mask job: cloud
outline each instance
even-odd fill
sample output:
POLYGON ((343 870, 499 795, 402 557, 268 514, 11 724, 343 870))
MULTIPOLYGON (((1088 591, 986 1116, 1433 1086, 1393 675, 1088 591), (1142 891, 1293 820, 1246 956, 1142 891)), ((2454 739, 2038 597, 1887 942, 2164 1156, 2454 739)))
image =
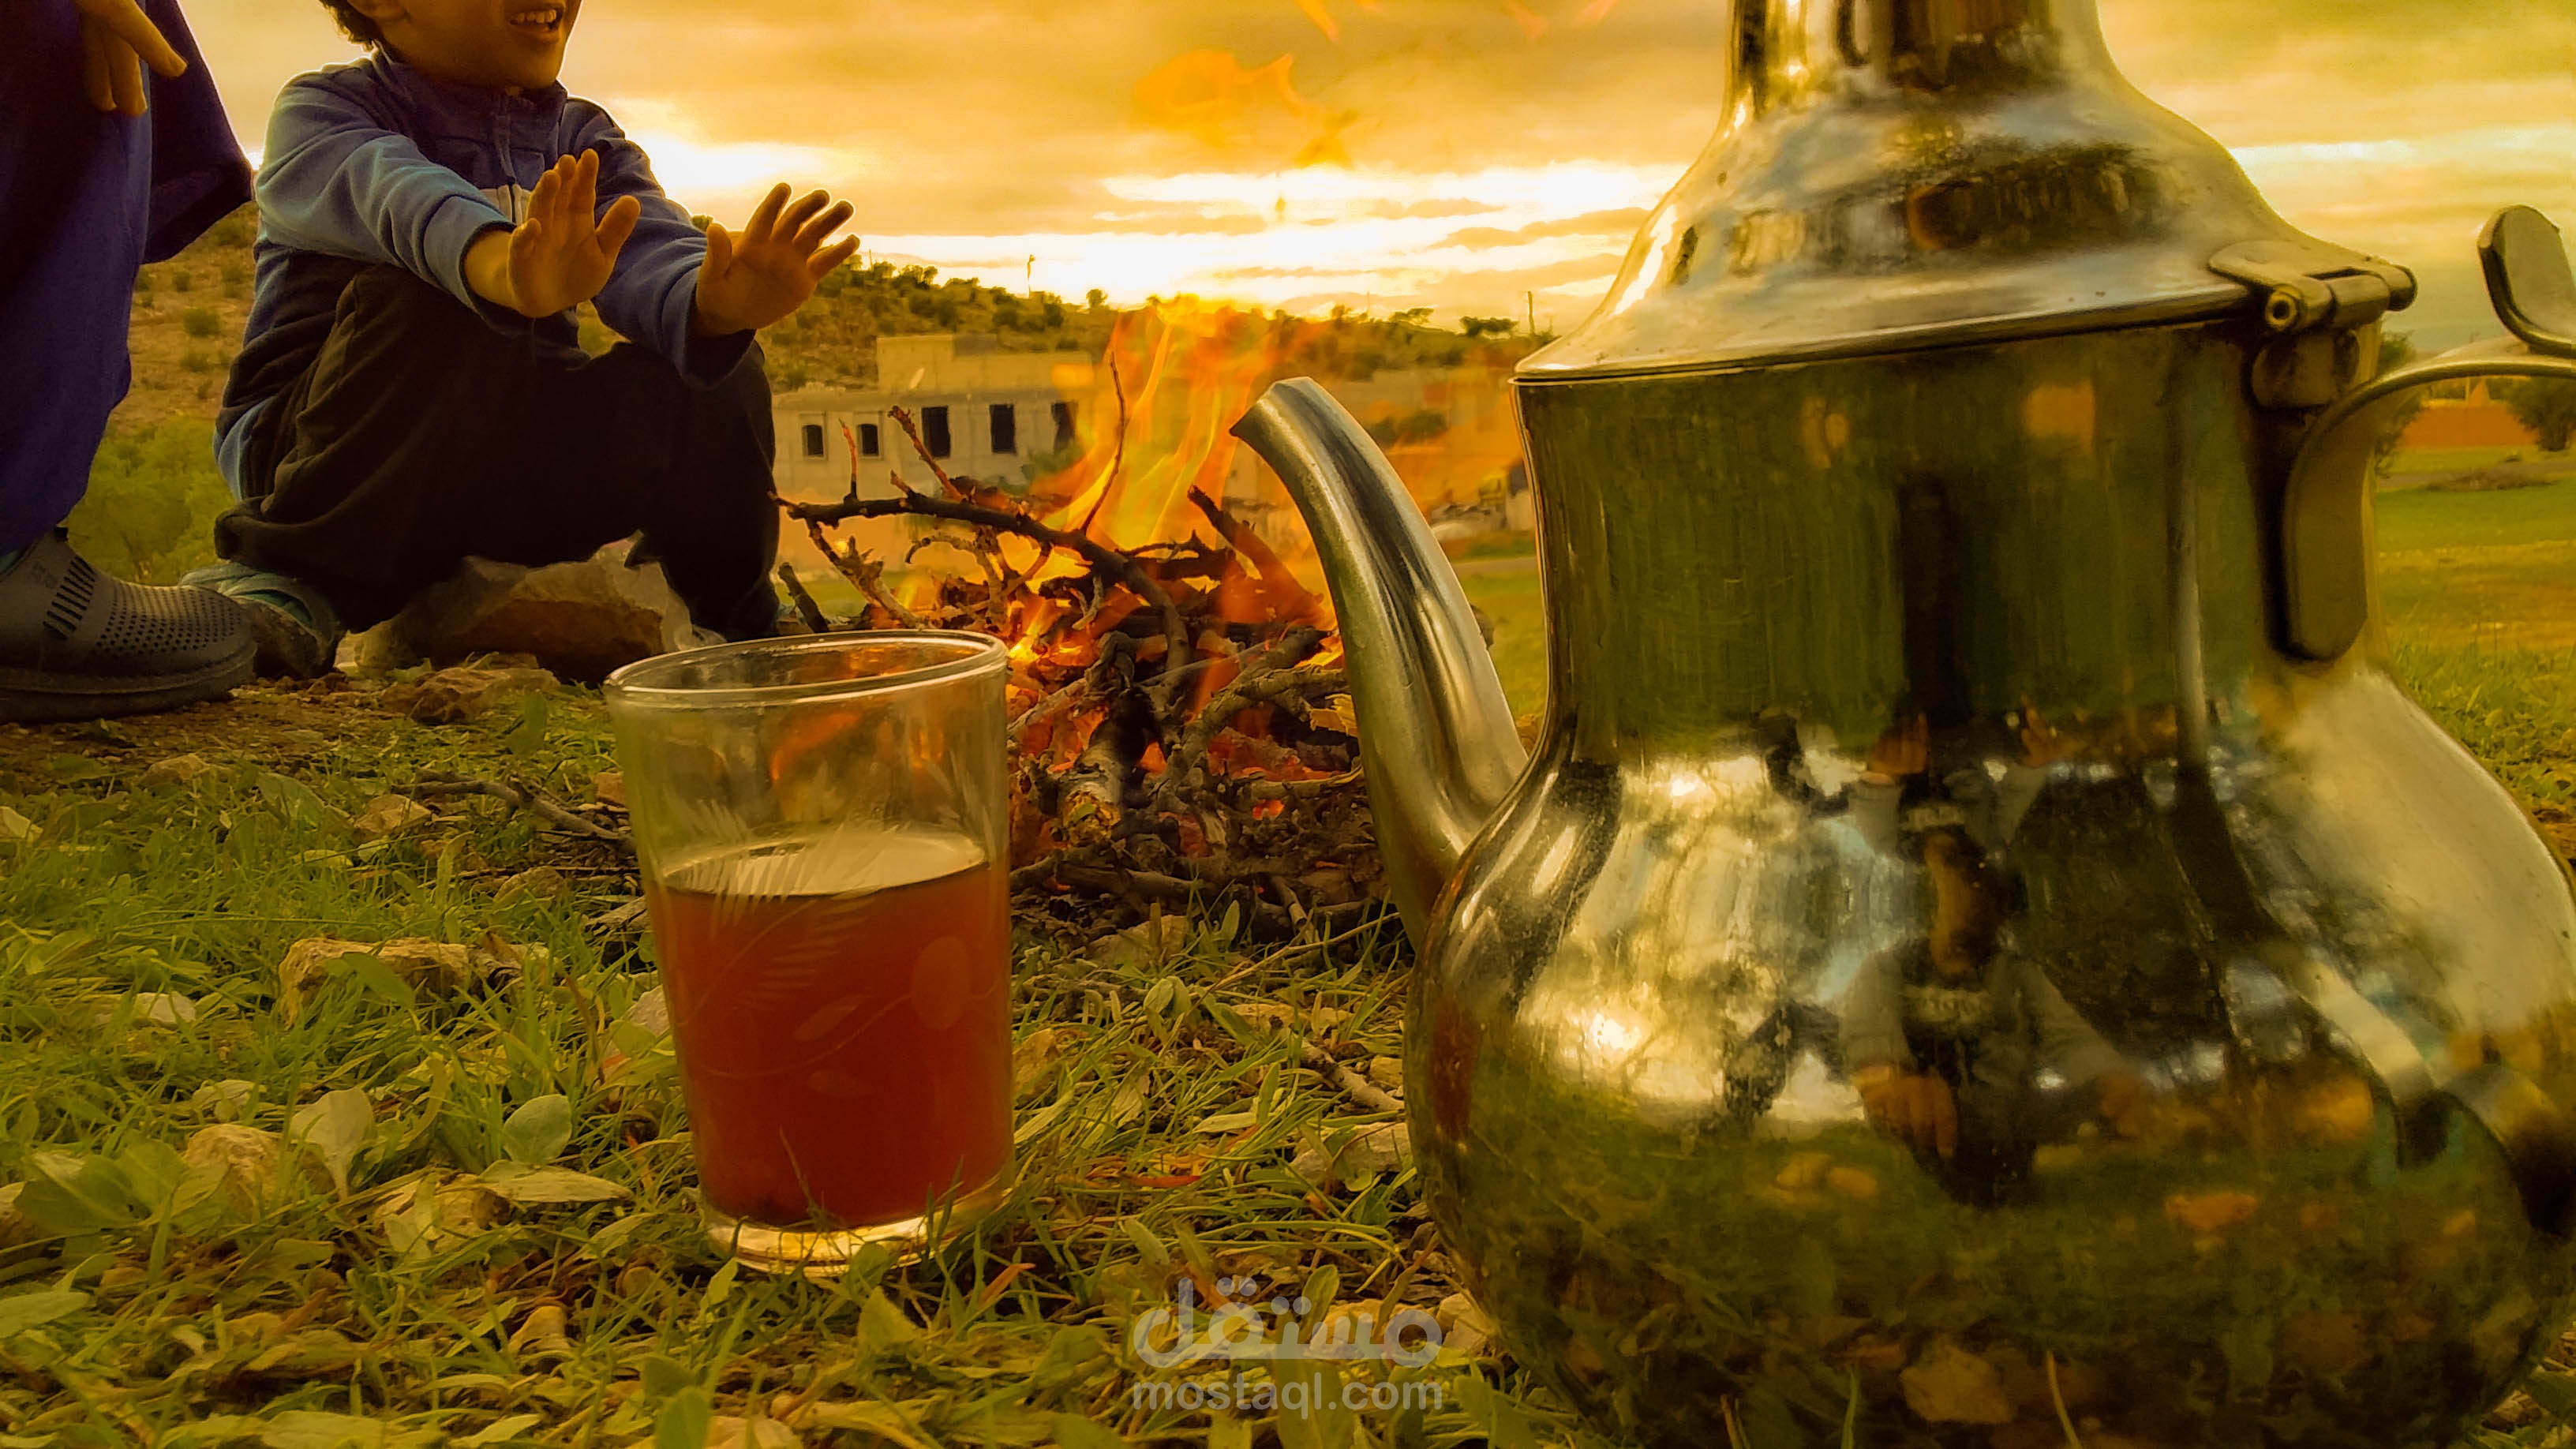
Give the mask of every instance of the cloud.
MULTIPOLYGON (((864 233, 934 258, 1040 254, 1041 285, 1167 295, 1230 270, 1303 267, 1348 279, 1349 300, 1391 296, 1488 313, 1509 304, 1533 274, 1556 275, 1622 250, 1609 214, 1650 205, 1702 148, 1721 119, 1728 32, 1720 0, 1519 0, 1547 29, 1535 41, 1499 0, 1316 0, 1339 34, 1330 40, 1297 0, 1132 0, 1086 4, 1008 0, 591 0, 566 78, 651 135, 674 188, 703 210, 745 199, 771 178, 835 185, 859 202, 864 233), (1139 83, 1199 51, 1227 55, 1243 75, 1292 58, 1294 89, 1251 90, 1215 134, 1139 117, 1139 83), (1328 128, 1353 168, 1293 169, 1328 128)), ((2576 224, 2576 152, 2548 129, 2576 119, 2576 5, 2550 0, 2274 0, 2250 23, 2239 0, 2123 0, 2102 7, 2113 50, 2138 86, 2235 147, 2287 216, 2319 233, 2453 278, 2482 215, 2507 201, 2530 201, 2576 224)), ((350 55, 317 0, 187 0, 241 130, 254 138, 277 86, 297 71, 350 55)), ((2480 323, 2475 287, 2440 281, 2419 313, 2454 333, 2480 323)))
POLYGON ((1469 228, 1450 234, 1443 245, 1479 249, 1518 245, 1550 238, 1576 236, 1614 236, 1624 239, 1634 234, 1651 215, 1646 208, 1623 208, 1537 222, 1508 231, 1494 228, 1469 228))

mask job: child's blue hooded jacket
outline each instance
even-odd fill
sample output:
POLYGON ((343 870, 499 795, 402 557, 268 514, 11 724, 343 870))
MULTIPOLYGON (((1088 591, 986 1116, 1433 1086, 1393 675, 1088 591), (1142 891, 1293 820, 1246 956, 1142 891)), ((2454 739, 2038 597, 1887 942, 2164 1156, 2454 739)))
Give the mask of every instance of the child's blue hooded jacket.
POLYGON ((747 353, 751 333, 713 339, 693 337, 695 285, 707 244, 685 211, 663 194, 642 151, 601 108, 556 86, 522 95, 439 82, 391 56, 380 55, 299 77, 285 88, 273 112, 256 186, 261 217, 254 303, 218 421, 218 463, 239 495, 243 454, 256 414, 314 362, 330 332, 341 292, 360 270, 395 265, 443 289, 498 329, 567 349, 578 344, 572 313, 534 321, 479 299, 464 279, 465 252, 483 232, 515 224, 541 176, 564 155, 599 153, 599 209, 628 194, 642 202, 642 217, 595 306, 609 328, 664 357, 692 379, 708 386, 725 378, 747 353))

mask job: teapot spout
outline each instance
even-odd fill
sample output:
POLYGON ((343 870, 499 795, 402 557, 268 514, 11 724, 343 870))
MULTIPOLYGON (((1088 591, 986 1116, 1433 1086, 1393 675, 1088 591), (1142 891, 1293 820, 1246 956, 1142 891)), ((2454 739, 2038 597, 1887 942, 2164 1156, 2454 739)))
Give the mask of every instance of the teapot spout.
POLYGON ((1528 765, 1510 710, 1464 592, 1399 478, 1360 426, 1321 386, 1306 378, 1276 384, 1233 430, 1277 471, 1311 530, 1335 605, 1357 709, 1369 794, 1390 889, 1417 947, 1427 941, 1439 899, 1474 840, 1528 765))

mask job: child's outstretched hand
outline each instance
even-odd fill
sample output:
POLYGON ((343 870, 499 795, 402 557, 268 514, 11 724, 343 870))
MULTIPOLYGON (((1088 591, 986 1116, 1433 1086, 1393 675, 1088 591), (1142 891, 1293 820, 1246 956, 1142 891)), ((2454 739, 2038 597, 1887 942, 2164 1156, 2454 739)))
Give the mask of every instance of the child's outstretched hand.
POLYGON ((598 154, 593 151, 558 160, 531 194, 526 218, 509 232, 491 231, 474 243, 467 256, 468 283, 485 299, 531 318, 550 317, 591 300, 609 283, 619 255, 641 216, 641 203, 634 197, 620 197, 602 216, 597 209, 598 154))
POLYGON ((820 281, 856 253, 861 242, 852 237, 824 251, 824 242, 855 214, 850 202, 833 203, 827 192, 815 191, 790 206, 791 189, 782 182, 764 200, 738 238, 720 225, 709 227, 707 255, 699 277, 695 305, 698 330, 702 335, 720 336, 767 327, 793 314, 813 293, 820 281))

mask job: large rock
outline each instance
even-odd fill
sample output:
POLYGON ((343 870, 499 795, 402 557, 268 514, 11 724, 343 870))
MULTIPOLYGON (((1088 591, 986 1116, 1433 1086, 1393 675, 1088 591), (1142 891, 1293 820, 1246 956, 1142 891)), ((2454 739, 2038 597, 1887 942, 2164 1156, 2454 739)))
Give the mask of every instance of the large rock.
POLYGON ((629 568, 624 544, 617 544, 584 561, 532 569, 470 557, 451 578, 419 595, 394 619, 363 637, 357 652, 362 667, 395 668, 423 661, 444 666, 486 654, 528 654, 559 677, 594 684, 627 664, 666 653, 722 642, 716 635, 697 628, 656 562, 629 568))

